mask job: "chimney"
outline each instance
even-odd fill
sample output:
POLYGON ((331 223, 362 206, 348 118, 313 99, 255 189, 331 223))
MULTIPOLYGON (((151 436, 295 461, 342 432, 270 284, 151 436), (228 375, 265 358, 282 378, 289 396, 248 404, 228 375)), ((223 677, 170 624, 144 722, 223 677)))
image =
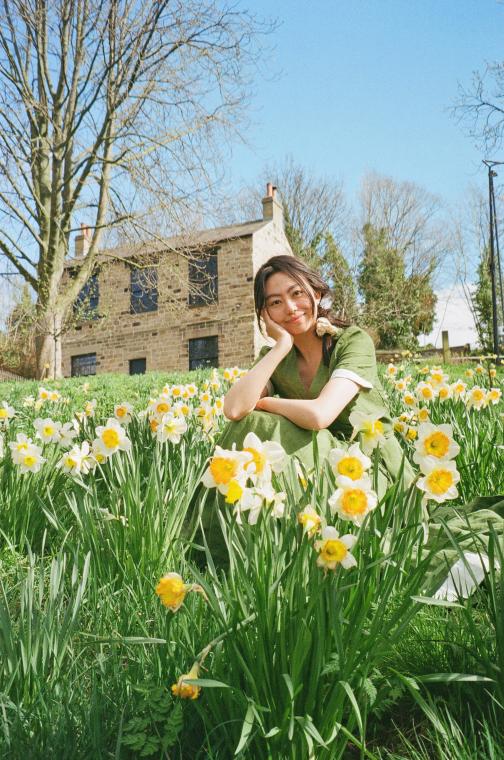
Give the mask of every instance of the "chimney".
POLYGON ((268 182, 266 188, 266 196, 262 199, 263 211, 263 219, 266 221, 270 221, 283 227, 283 210, 281 205, 277 198, 277 188, 270 182, 268 182))
POLYGON ((81 233, 75 237, 75 245, 74 252, 75 258, 84 257, 87 255, 90 246, 91 240, 92 235, 90 227, 84 224, 81 224, 81 233))

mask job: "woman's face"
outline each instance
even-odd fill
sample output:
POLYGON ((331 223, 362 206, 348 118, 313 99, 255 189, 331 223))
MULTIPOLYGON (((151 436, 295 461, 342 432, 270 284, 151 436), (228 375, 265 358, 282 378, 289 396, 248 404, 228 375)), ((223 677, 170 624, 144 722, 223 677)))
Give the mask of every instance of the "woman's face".
POLYGON ((312 290, 309 285, 305 282, 305 291, 289 274, 278 272, 269 277, 265 284, 265 305, 271 319, 282 326, 290 333, 294 335, 301 334, 313 328, 317 317, 313 312, 312 301, 309 294, 312 293, 317 306, 320 300, 320 295, 312 290))

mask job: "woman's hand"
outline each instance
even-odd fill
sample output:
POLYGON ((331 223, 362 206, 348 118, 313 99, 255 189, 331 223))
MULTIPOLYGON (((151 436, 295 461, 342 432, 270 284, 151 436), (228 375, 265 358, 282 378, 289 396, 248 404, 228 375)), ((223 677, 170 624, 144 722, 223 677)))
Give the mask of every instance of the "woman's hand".
POLYGON ((287 330, 277 323, 272 320, 266 308, 262 310, 261 316, 265 324, 267 335, 277 342, 287 346, 289 350, 292 348, 293 342, 293 337, 287 330))
POLYGON ((269 402, 271 401, 271 397, 267 396, 262 396, 257 402, 255 406, 255 410, 260 411, 269 411, 269 402))

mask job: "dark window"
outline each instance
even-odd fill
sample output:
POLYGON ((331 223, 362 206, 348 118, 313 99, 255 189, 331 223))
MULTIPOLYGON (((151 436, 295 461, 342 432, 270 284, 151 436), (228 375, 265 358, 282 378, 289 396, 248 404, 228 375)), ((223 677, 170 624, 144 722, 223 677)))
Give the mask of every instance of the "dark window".
POLYGON ((96 375, 96 353, 89 353, 87 354, 77 355, 71 357, 71 376, 81 376, 96 375))
POLYGON ((146 370, 146 358, 138 358, 129 360, 129 375, 141 374, 145 374, 146 370))
POLYGON ((98 274, 94 273, 87 281, 79 293, 74 303, 73 308, 74 316, 79 319, 85 320, 98 318, 99 292, 99 287, 98 274))
POLYGON ((212 337, 198 338, 189 340, 189 370, 193 370, 202 367, 218 367, 218 336, 210 336, 212 337))
POLYGON ((158 307, 158 273, 157 268, 151 267, 141 269, 137 268, 131 268, 130 288, 131 302, 131 313, 140 313, 156 311, 158 307))
POLYGON ((198 306, 213 303, 218 300, 218 266, 217 251, 213 250, 208 252, 193 255, 189 261, 189 306, 198 306))

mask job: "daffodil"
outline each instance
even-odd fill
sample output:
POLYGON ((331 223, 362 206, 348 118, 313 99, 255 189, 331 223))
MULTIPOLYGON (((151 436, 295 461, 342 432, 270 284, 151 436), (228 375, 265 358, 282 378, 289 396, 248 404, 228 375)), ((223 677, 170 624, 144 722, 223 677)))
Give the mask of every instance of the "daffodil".
POLYGON ((37 418, 33 423, 36 430, 36 436, 45 443, 49 443, 51 442, 55 443, 59 442, 61 437, 60 435, 61 423, 48 418, 43 419, 37 418))
POLYGON ((452 387, 448 384, 442 384, 438 386, 437 391, 438 397, 440 401, 446 401, 452 397, 452 387))
POLYGON ((344 476, 354 480, 361 480, 371 465, 371 460, 362 452, 358 443, 353 443, 347 450, 336 448, 330 450, 328 458, 331 467, 336 476, 344 476))
POLYGON ((244 438, 242 450, 251 455, 251 459, 243 466, 247 473, 256 484, 271 480, 271 476, 272 472, 279 473, 284 469, 287 461, 286 453, 282 446, 278 442, 272 441, 268 441, 262 442, 255 433, 249 432, 244 438))
POLYGON ((211 459, 209 465, 202 478, 202 483, 208 488, 217 488, 221 494, 226 495, 230 486, 233 481, 243 482, 247 480, 247 475, 244 469, 245 465, 252 460, 252 456, 249 452, 232 450, 225 450, 217 446, 211 459))
POLYGON ((418 422, 423 423, 428 422, 430 418, 430 411, 428 407, 420 407, 415 410, 415 416, 418 421, 418 422))
POLYGON ((335 493, 329 498, 329 504, 332 514, 338 514, 341 519, 353 521, 352 522, 360 527, 368 513, 376 507, 378 501, 376 493, 371 488, 370 479, 366 477, 357 481, 341 476, 337 481, 339 487, 335 493))
POLYGON ((498 388, 492 387, 487 393, 487 397, 486 399, 487 403, 494 405, 498 404, 502 396, 502 391, 498 388))
POLYGON ((354 411, 349 415, 349 421, 353 428, 352 438, 359 432, 361 436, 362 449, 365 454, 368 454, 379 445, 385 442, 384 429, 383 423, 380 418, 384 415, 378 414, 370 415, 364 412, 354 411))
POLYGON ((187 594, 191 587, 185 584, 182 578, 178 573, 170 572, 163 576, 160 580, 155 590, 163 605, 175 612, 180 608, 184 601, 187 594))
POLYGON ((466 396, 465 401, 467 408, 472 408, 480 410, 488 405, 487 393, 485 389, 478 386, 474 386, 467 392, 466 396))
POLYGON ((76 420, 69 422, 65 422, 61 427, 59 431, 60 436, 59 441, 60 446, 64 448, 71 446, 74 438, 78 435, 78 424, 76 420))
POLYGON ((98 426, 96 430, 98 446, 107 457, 120 450, 127 451, 131 448, 131 442, 126 435, 125 431, 115 418, 109 418, 105 426, 98 426))
POLYGON ((75 476, 82 474, 87 474, 93 467, 93 461, 90 452, 90 447, 88 442, 84 441, 81 446, 77 445, 73 446, 69 451, 65 453, 59 461, 57 466, 70 475, 75 476))
POLYGON ((423 382, 418 383, 415 389, 416 394, 418 399, 422 401, 427 402, 431 401, 435 398, 436 394, 435 390, 431 383, 422 381, 423 382))
POLYGON ((123 402, 114 406, 114 416, 119 422, 123 424, 127 424, 131 421, 132 417, 133 408, 131 404, 127 402, 123 402))
POLYGON ((8 405, 7 401, 3 401, 0 405, 0 426, 8 427, 11 419, 15 416, 16 412, 14 408, 8 405))
POLYGON ((460 451, 460 447, 454 440, 452 426, 448 424, 444 424, 436 426, 430 423, 424 423, 419 426, 418 435, 418 439, 415 445, 415 452, 412 459, 418 464, 421 464, 426 457, 432 457, 438 460, 450 460, 457 456, 460 451))
POLYGON ((474 370, 470 368, 467 368, 464 373, 465 377, 470 378, 472 378, 474 375, 474 370))
POLYGON ((460 475, 453 460, 437 460, 433 457, 422 461, 423 476, 419 478, 417 484, 418 488, 424 492, 426 500, 433 500, 438 503, 457 498, 458 492, 456 485, 460 479, 460 475))
POLYGON ((316 534, 320 529, 322 522, 322 518, 313 507, 307 506, 297 515, 297 519, 300 525, 302 525, 304 533, 310 537, 316 534))
POLYGON ((398 369, 393 363, 389 363, 385 371, 386 376, 389 378, 393 378, 397 375, 398 369))
POLYGON ((429 383, 435 387, 438 387, 446 384, 450 377, 439 367, 434 367, 431 371, 427 379, 429 383))
POLYGON ((197 661, 188 673, 180 676, 175 684, 171 685, 171 691, 173 695, 183 699, 190 699, 194 700, 197 699, 201 691, 201 687, 187 682, 188 680, 197 679, 199 675, 199 664, 197 661))
POLYGON ((21 473, 25 474, 29 472, 35 473, 39 471, 46 460, 42 455, 42 449, 34 444, 30 444, 27 449, 24 449, 15 462, 19 468, 21 473))
POLYGON ((355 545, 357 538, 350 534, 340 536, 337 530, 332 526, 325 526, 322 531, 322 538, 314 543, 314 549, 318 552, 317 565, 327 570, 335 570, 339 564, 345 569, 349 569, 357 565, 355 557, 351 554, 351 550, 355 545))
POLYGON ((411 392, 407 391, 403 396, 403 403, 408 406, 413 407, 416 405, 417 401, 416 395, 411 392))
POLYGON ((187 422, 183 416, 175 415, 171 413, 167 413, 162 418, 156 430, 157 441, 162 443, 168 441, 172 443, 179 443, 183 434, 187 431, 187 422))
POLYGON ((43 401, 45 401, 49 400, 50 395, 50 391, 43 387, 39 387, 38 392, 38 398, 43 401))
POLYGON ((84 414, 86 418, 94 417, 97 404, 97 400, 96 399, 87 400, 84 406, 84 414))
POLYGON ((11 441, 8 445, 10 449, 13 462, 18 465, 21 464, 23 457, 28 450, 33 446, 33 442, 31 438, 27 437, 25 433, 18 433, 15 441, 11 441))

